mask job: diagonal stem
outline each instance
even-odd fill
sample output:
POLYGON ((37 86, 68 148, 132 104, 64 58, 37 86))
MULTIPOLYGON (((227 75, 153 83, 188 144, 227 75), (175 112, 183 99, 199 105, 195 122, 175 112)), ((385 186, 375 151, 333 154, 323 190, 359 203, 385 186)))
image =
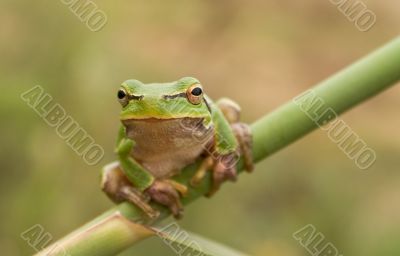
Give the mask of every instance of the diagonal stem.
MULTIPOLYGON (((342 113, 382 91, 400 80, 400 38, 398 38, 383 47, 314 87, 313 92, 338 114, 342 113)), ((135 207, 126 202, 116 206, 52 245, 38 255, 94 255, 101 256, 114 255, 128 248, 140 240, 152 235, 141 226, 134 223, 155 224, 148 219, 135 207)), ((258 162, 307 134, 317 127, 316 123, 312 120, 293 102, 290 102, 258 120, 251 126, 254 139, 254 160, 258 162)), ((183 198, 183 203, 187 204, 204 195, 210 188, 210 177, 207 177, 203 183, 195 189, 191 188, 187 197, 183 198)), ((195 163, 184 170, 177 180, 182 183, 188 183, 200 163, 195 163)), ((169 216, 168 210, 159 206, 153 206, 160 210, 162 214, 157 222, 169 216)), ((238 162, 238 169, 242 170, 242 163, 238 162)))

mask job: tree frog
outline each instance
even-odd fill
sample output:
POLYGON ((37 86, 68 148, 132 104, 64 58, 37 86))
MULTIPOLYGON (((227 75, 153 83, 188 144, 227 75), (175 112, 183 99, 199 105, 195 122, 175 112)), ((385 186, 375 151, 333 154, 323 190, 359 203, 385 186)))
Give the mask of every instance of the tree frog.
POLYGON ((119 162, 105 167, 102 172, 102 189, 114 202, 128 201, 134 204, 144 211, 150 218, 157 218, 159 212, 152 207, 148 202, 153 201, 169 208, 175 218, 180 218, 183 213, 183 207, 181 203, 181 197, 187 194, 188 186, 198 186, 209 169, 212 173, 212 187, 207 196, 213 195, 224 181, 231 180, 236 180, 236 163, 240 156, 244 158, 245 168, 249 172, 253 169, 252 152, 252 137, 249 127, 245 124, 239 122, 240 112, 240 106, 231 100, 224 98, 214 103, 205 93, 199 80, 191 77, 186 77, 174 82, 145 84, 137 80, 128 80, 123 83, 117 93, 118 100, 122 107, 120 115, 121 126, 118 135, 116 149, 119 162), (201 158, 201 164, 189 184, 181 184, 171 178, 180 173, 183 168, 201 158))

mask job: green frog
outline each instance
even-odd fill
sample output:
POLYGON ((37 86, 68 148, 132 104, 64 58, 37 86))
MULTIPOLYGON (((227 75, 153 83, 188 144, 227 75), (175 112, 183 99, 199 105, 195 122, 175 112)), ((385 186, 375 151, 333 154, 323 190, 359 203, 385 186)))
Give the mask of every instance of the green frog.
POLYGON ((236 181, 236 164, 239 158, 243 157, 246 170, 250 172, 253 168, 252 153, 252 136, 248 125, 239 122, 240 114, 240 106, 231 100, 224 98, 214 103, 205 93, 200 81, 191 77, 186 77, 174 82, 145 84, 137 80, 128 80, 123 83, 117 93, 118 100, 122 107, 120 115, 121 126, 118 135, 116 149, 119 161, 104 168, 102 172, 102 190, 115 202, 129 201, 139 207, 150 219, 159 217, 159 212, 148 203, 152 201, 168 207, 175 218, 181 218, 184 210, 180 199, 188 193, 188 186, 198 187, 208 170, 212 172, 212 186, 207 196, 213 195, 220 187, 222 183, 228 180, 236 181), (201 158, 200 167, 187 185, 176 182, 173 177, 179 174, 183 168, 201 158))

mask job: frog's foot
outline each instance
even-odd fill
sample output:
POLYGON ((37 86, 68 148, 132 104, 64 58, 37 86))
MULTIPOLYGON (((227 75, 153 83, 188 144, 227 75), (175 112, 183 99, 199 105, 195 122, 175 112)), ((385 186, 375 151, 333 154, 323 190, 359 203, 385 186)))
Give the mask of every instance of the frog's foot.
POLYGON ((247 124, 243 123, 235 123, 231 125, 233 131, 238 141, 240 149, 240 154, 243 158, 244 162, 244 168, 247 172, 251 172, 254 168, 252 149, 252 135, 250 127, 247 124))
POLYGON ((237 177, 236 163, 238 158, 238 154, 235 152, 229 154, 221 156, 217 159, 214 161, 214 165, 212 171, 212 185, 210 191, 205 196, 210 197, 216 193, 219 189, 222 183, 229 180, 232 181, 236 181, 237 177))
POLYGON ((236 173, 235 164, 232 160, 238 159, 234 153, 223 156, 210 156, 206 157, 200 165, 194 176, 191 179, 190 183, 193 187, 197 187, 203 181, 207 171, 211 170, 213 173, 213 185, 212 190, 217 190, 224 181, 229 180, 236 181, 236 173), (232 163, 228 166, 229 161, 232 163))
POLYGON ((187 190, 186 186, 183 185, 171 180, 166 179, 164 180, 156 180, 149 188, 145 190, 145 193, 149 195, 152 200, 163 205, 168 207, 172 213, 177 220, 183 216, 183 207, 181 203, 179 193, 186 194, 187 190))
POLYGON ((240 156, 243 156, 244 163, 244 167, 246 171, 250 172, 254 169, 252 154, 252 137, 250 128, 247 124, 241 123, 235 123, 231 125, 237 139, 239 143, 239 147, 238 152, 234 152, 226 155, 217 157, 213 156, 209 156, 203 160, 199 168, 191 179, 190 184, 194 187, 198 186, 204 178, 208 170, 212 170, 212 177, 213 181, 211 189, 206 196, 210 197, 217 191, 218 191, 222 183, 228 180, 235 181, 237 172, 236 167, 236 163, 240 156))
POLYGON ((212 170, 212 186, 210 190, 205 196, 210 197, 218 191, 222 183, 228 180, 232 181, 236 181, 237 177, 236 163, 238 158, 238 156, 236 152, 229 154, 225 155, 214 158, 211 155, 204 159, 199 168, 191 179, 190 183, 193 187, 197 187, 203 180, 208 170, 212 170))
POLYGON ((102 171, 102 177, 101 186, 102 190, 106 193, 109 198, 116 203, 119 203, 125 201, 131 202, 145 212, 146 215, 153 219, 159 217, 159 212, 153 209, 149 204, 150 198, 139 190, 133 187, 121 170, 118 163, 116 162, 104 167, 102 171))

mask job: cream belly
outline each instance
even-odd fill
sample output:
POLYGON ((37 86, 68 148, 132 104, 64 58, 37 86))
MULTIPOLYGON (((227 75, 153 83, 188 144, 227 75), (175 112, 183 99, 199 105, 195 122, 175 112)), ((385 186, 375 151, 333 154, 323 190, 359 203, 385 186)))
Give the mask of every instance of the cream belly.
POLYGON ((130 155, 146 168, 154 177, 159 179, 170 177, 178 173, 184 167, 193 162, 202 154, 213 139, 213 127, 206 129, 203 124, 202 119, 194 118, 185 118, 181 119, 168 119, 164 120, 158 119, 131 120, 122 121, 126 127, 127 137, 135 141, 136 143, 130 155))

